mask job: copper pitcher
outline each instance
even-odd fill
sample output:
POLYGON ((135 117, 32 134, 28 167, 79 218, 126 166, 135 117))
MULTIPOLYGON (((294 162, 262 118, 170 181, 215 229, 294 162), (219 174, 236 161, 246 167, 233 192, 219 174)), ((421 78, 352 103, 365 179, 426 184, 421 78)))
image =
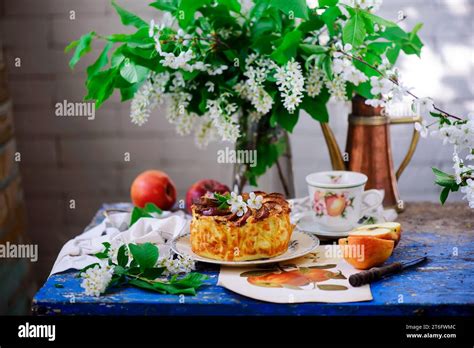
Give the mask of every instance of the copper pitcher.
POLYGON ((398 190, 397 181, 409 163, 415 151, 419 138, 419 133, 414 129, 410 146, 407 153, 396 172, 394 170, 390 140, 390 134, 389 125, 394 124, 403 124, 419 122, 421 118, 417 116, 407 116, 391 118, 385 114, 385 110, 380 107, 375 108, 365 104, 365 98, 356 95, 352 101, 352 112, 349 116, 349 125, 346 146, 346 153, 342 154, 332 131, 327 123, 320 123, 328 148, 332 166, 334 170, 347 170, 361 172, 368 176, 367 189, 382 189, 386 192, 383 203, 385 208, 395 208, 399 213, 403 211, 405 207, 398 190))

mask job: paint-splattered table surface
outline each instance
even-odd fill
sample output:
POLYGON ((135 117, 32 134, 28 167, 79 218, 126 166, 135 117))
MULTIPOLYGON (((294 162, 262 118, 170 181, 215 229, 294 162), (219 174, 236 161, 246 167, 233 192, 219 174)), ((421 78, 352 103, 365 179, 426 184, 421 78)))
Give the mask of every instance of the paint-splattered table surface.
MULTIPOLYGON (((210 276, 204 287, 199 290, 196 296, 181 297, 174 295, 162 295, 133 288, 121 289, 99 298, 85 296, 75 272, 68 272, 50 277, 34 297, 32 311, 38 315, 218 315, 376 315, 398 316, 403 315, 467 315, 472 316, 474 312, 474 214, 462 204, 454 204, 443 207, 436 204, 419 203, 407 205, 407 212, 401 214, 399 220, 404 228, 402 240, 389 261, 412 259, 417 256, 427 254, 431 260, 417 268, 409 270, 371 285, 373 300, 365 302, 328 304, 320 303, 288 304, 277 304, 262 302, 244 297, 216 285, 219 268, 203 264, 199 264, 200 271, 210 276)), ((103 209, 120 208, 130 208, 123 204, 103 205, 92 223, 97 224, 103 216, 103 209)))

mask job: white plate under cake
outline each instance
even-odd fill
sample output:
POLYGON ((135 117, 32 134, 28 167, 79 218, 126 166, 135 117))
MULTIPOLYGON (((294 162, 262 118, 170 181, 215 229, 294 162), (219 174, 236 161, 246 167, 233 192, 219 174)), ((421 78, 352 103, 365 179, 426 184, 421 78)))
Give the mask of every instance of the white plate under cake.
MULTIPOLYGON (((245 213, 233 212, 229 206, 213 196, 207 196, 201 197, 200 201, 192 206, 192 220, 190 226, 190 235, 182 237, 174 242, 174 247, 179 254, 186 254, 197 260, 222 264, 235 264, 261 260, 272 260, 284 255, 286 260, 302 252, 310 252, 309 248, 317 246, 318 240, 307 235, 298 235, 296 239, 291 237, 294 233, 294 226, 290 221, 290 205, 280 193, 266 193, 258 191, 254 194, 261 197, 261 203, 256 207, 247 206, 245 213), (294 246, 289 250, 290 243, 294 246)), ((245 203, 249 198, 249 193, 242 193, 242 199, 245 203)))

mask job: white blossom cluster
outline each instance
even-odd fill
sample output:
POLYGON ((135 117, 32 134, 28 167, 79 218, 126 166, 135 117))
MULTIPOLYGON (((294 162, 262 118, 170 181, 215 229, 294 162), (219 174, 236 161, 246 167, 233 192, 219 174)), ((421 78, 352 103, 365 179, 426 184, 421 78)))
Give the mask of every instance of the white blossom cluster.
POLYGON ((324 85, 326 74, 322 70, 318 68, 316 64, 313 64, 309 70, 306 83, 306 88, 308 96, 313 98, 317 96, 321 93, 322 88, 324 85))
POLYGON ((352 7, 364 9, 368 10, 370 12, 374 12, 378 11, 383 2, 383 0, 341 0, 340 3, 343 4, 348 5, 352 7))
POLYGON ((152 74, 143 84, 135 94, 131 103, 131 111, 130 115, 132 123, 136 124, 140 126, 147 122, 151 112, 157 105, 163 103, 163 98, 166 86, 170 78, 169 73, 163 72, 165 73, 152 74))
POLYGON ((249 100, 256 110, 263 115, 268 113, 271 109, 273 105, 273 99, 266 91, 263 85, 266 80, 268 75, 276 66, 274 62, 268 58, 264 58, 256 54, 250 54, 245 61, 246 65, 246 69, 243 75, 248 78, 244 82, 240 82, 235 85, 234 88, 241 98, 249 100))
POLYGON ((237 104, 233 103, 229 103, 227 99, 228 95, 224 93, 216 100, 207 100, 207 116, 212 122, 213 127, 215 128, 217 133, 223 141, 235 142, 240 135, 238 120, 239 116, 238 111, 239 109, 237 104))
POLYGON ((386 58, 383 56, 384 63, 378 69, 385 75, 381 76, 372 76, 370 79, 371 89, 371 93, 376 98, 372 99, 368 99, 364 102, 368 105, 375 107, 383 107, 392 102, 401 102, 407 94, 408 90, 402 83, 400 80, 400 74, 397 68, 388 69, 388 63, 385 63, 386 58), (391 80, 398 81, 395 83, 391 80))
MULTIPOLYGON (((456 183, 461 186, 461 192, 464 193, 464 197, 468 202, 470 207, 474 209, 474 166, 465 162, 474 160, 474 116, 470 116, 466 122, 456 122, 452 124, 444 124, 435 130, 430 130, 426 120, 423 119, 421 123, 416 123, 415 128, 423 138, 430 135, 441 140, 445 146, 447 144, 453 145, 453 166, 456 183), (466 154, 464 161, 461 154, 466 154)), ((430 98, 418 98, 413 101, 413 109, 424 118, 430 115, 433 112, 437 112, 434 108, 434 101, 430 98)))
POLYGON ((195 269, 195 264, 194 260, 187 256, 183 256, 177 255, 175 258, 172 254, 168 258, 164 258, 158 261, 157 266, 166 268, 162 275, 166 277, 179 274, 189 273, 195 269))
POLYGON ((235 214, 240 217, 244 215, 248 210, 248 208, 256 209, 257 210, 261 208, 263 203, 263 196, 257 195, 253 192, 249 192, 249 197, 245 203, 242 196, 238 195, 234 192, 232 192, 230 197, 227 201, 227 205, 229 203, 231 212, 235 214))
POLYGON ((187 109, 192 98, 192 95, 185 90, 186 84, 181 73, 174 73, 168 95, 169 97, 168 111, 166 115, 168 121, 176 126, 176 130, 179 135, 186 135, 190 133, 194 126, 197 117, 194 113, 189 113, 187 109))
POLYGON ((353 63, 351 58, 339 51, 350 52, 352 49, 352 45, 348 44, 344 45, 339 41, 333 47, 334 52, 332 53, 333 57, 331 69, 333 73, 333 80, 328 79, 325 73, 314 64, 309 70, 307 77, 306 88, 309 97, 314 97, 320 94, 323 86, 326 86, 331 96, 340 101, 347 101, 346 89, 347 81, 357 86, 362 83, 368 80, 367 76, 361 71, 356 68, 353 63))
POLYGON ((81 287, 85 289, 85 294, 89 296, 95 296, 97 297, 104 293, 112 278, 114 268, 108 265, 96 265, 88 269, 81 274, 82 279, 81 287))
MULTIPOLYGON (((153 38, 155 42, 155 48, 158 54, 163 58, 160 62, 164 67, 168 67, 175 70, 179 69, 190 72, 197 70, 200 71, 205 71, 212 76, 223 74, 224 70, 228 70, 228 66, 222 65, 215 67, 195 59, 197 58, 191 47, 191 43, 196 40, 200 40, 198 36, 194 36, 179 29, 174 36, 173 42, 179 47, 180 51, 177 55, 173 52, 164 52, 161 45, 161 38, 162 32, 166 25, 164 24, 159 25, 155 24, 154 20, 151 20, 149 27, 149 36, 153 38)), ((226 32, 221 30, 221 34, 226 35, 226 32)))
POLYGON ((201 149, 207 147, 209 143, 216 139, 216 134, 215 130, 213 126, 213 121, 206 117, 201 117, 195 133, 195 142, 197 146, 201 149))
POLYGON ((283 104, 289 113, 293 113, 298 105, 302 102, 305 81, 300 64, 293 59, 288 61, 286 65, 276 68, 276 72, 274 76, 276 79, 276 83, 280 92, 280 94, 283 99, 283 104))

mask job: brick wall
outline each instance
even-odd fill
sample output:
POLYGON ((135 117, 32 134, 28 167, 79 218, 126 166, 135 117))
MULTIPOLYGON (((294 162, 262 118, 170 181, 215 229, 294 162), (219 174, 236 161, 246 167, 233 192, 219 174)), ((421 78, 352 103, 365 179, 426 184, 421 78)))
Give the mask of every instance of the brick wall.
MULTIPOLYGON (((63 49, 68 42, 91 30, 105 34, 124 31, 107 0, 7 0, 0 2, 1 36, 6 52, 13 98, 18 146, 22 156, 21 166, 29 213, 29 229, 31 237, 40 244, 40 259, 37 266, 38 277, 46 275, 62 244, 67 240, 81 232, 101 203, 128 200, 128 188, 135 175, 147 168, 160 168, 168 172, 176 183, 180 197, 184 196, 187 187, 197 179, 209 176, 229 183, 231 168, 227 165, 216 165, 216 152, 220 145, 212 145, 205 152, 195 149, 192 137, 178 137, 164 118, 163 110, 157 111, 145 128, 137 127, 129 123, 129 104, 120 104, 116 95, 98 111, 95 120, 89 121, 84 118, 60 118, 54 116, 54 103, 64 101, 80 101, 84 94, 84 78, 85 62, 80 63, 72 73, 69 69, 63 49), (124 152, 130 152, 131 162, 124 162, 124 152), (69 20, 70 10, 76 11, 76 20, 69 20), (76 209, 69 209, 70 199, 76 200, 76 209), (21 67, 14 67, 14 60, 21 57, 21 67)), ((437 98, 443 106, 454 112, 465 113, 474 109, 472 69, 474 65, 472 48, 473 42, 472 0, 386 0, 380 14, 392 19, 396 18, 398 10, 403 9, 409 17, 404 25, 412 26, 417 20, 426 23, 420 34, 427 45, 420 60, 416 58, 403 59, 400 65, 408 83, 421 95, 429 95, 437 98)), ((450 149, 433 140, 422 140, 413 160, 400 182, 402 198, 406 200, 436 200, 439 189, 433 186, 430 166, 435 165, 446 169, 450 167, 450 149)), ((318 124, 306 116, 301 119, 292 137, 296 186, 299 195, 305 194, 304 177, 308 172, 330 168, 327 152, 318 124), (318 151, 306 151, 307 147, 318 151)), ((331 124, 341 145, 345 143, 347 105, 333 104, 331 108, 331 124)), ((398 126, 392 134, 396 164, 400 162, 412 131, 409 126, 398 126)), ((145 0, 122 1, 121 4, 148 20, 154 11, 148 9, 145 0)), ((85 61, 90 62, 98 55, 96 46, 85 61)))

